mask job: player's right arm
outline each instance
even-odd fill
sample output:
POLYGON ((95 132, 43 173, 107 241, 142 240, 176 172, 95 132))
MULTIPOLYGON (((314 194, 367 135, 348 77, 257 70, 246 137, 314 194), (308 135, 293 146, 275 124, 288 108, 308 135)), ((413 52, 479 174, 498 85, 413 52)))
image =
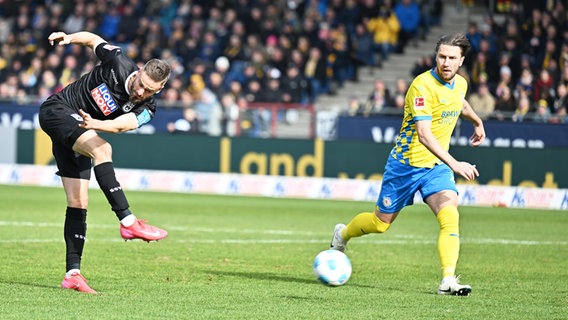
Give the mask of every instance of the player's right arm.
POLYGON ((74 33, 70 34, 66 34, 65 32, 54 32, 49 35, 48 39, 51 45, 59 44, 57 45, 77 44, 89 47, 93 49, 99 44, 107 41, 99 36, 90 32, 84 31, 74 33))
POLYGON ((431 131, 431 126, 432 122, 429 120, 420 120, 416 122, 416 129, 419 141, 433 154, 439 159, 446 164, 456 173, 468 180, 473 180, 480 175, 476 167, 468 162, 456 160, 449 152, 445 150, 431 131))

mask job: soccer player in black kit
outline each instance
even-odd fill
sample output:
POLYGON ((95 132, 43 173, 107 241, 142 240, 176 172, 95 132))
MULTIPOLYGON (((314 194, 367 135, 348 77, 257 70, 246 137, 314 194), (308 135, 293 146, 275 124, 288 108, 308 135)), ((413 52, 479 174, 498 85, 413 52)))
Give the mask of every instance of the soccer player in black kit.
POLYGON ((40 106, 39 119, 41 127, 51 138, 53 152, 66 196, 67 204, 64 232, 66 247, 66 273, 61 287, 89 293, 97 293, 88 284, 79 271, 86 233, 86 218, 88 202, 88 188, 92 168, 97 181, 120 222, 120 234, 125 240, 140 239, 147 241, 155 241, 165 238, 168 233, 164 230, 147 224, 142 220, 137 219, 130 211, 126 196, 116 178, 112 160, 112 149, 110 144, 98 135, 97 131, 111 133, 117 133, 133 130, 148 122, 153 118, 156 108, 156 103, 153 96, 163 88, 170 76, 170 67, 166 61, 151 58, 141 69, 117 47, 108 43, 98 35, 84 31, 71 34, 60 32, 54 32, 47 38, 52 45, 78 44, 90 47, 101 61, 94 69, 49 98, 40 106))

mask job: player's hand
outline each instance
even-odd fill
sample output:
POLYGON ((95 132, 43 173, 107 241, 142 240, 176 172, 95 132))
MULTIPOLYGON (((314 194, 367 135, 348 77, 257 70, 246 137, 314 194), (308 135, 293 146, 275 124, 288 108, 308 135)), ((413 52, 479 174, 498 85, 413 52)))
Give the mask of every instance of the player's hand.
POLYGON ((456 168, 452 168, 453 171, 463 177, 468 181, 473 180, 480 175, 476 167, 476 165, 471 164, 467 162, 458 162, 457 166, 456 168))
POLYGON ((97 120, 92 118, 91 115, 87 113, 80 109, 79 112, 80 115, 83 119, 83 123, 80 123, 79 126, 86 129, 95 129, 95 123, 97 120))
POLYGON ((482 144, 486 136, 483 126, 475 126, 474 128, 474 132, 470 138, 470 142, 473 147, 476 147, 482 144))
POLYGON ((54 32, 49 35, 48 39, 51 45, 53 46, 54 44, 63 45, 69 44, 71 39, 70 38, 65 32, 54 32))

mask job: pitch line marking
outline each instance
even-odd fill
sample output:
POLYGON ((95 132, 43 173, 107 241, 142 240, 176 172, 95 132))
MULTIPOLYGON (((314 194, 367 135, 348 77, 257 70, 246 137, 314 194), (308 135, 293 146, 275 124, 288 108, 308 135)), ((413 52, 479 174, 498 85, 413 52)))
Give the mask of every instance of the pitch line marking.
MULTIPOLYGON (((268 235, 303 236, 312 236, 318 239, 229 239, 209 240, 205 239, 201 240, 197 239, 174 239, 170 236, 167 240, 179 243, 195 243, 212 244, 216 243, 235 244, 282 244, 329 243, 328 234, 325 234, 325 238, 319 238, 324 233, 304 232, 296 232, 289 230, 266 230, 231 228, 208 228, 200 227, 194 228, 178 227, 168 227, 167 230, 213 233, 261 234, 268 235)), ((473 238, 462 238, 461 244, 490 244, 513 245, 558 245, 563 246, 568 245, 568 241, 546 241, 528 240, 473 238)), ((437 240, 422 236, 404 235, 393 235, 396 239, 380 239, 380 236, 373 239, 356 239, 356 243, 367 244, 435 244, 437 240)), ((9 221, 4 221, 0 220, 0 226, 19 227, 61 228, 64 223, 41 222, 9 221)), ((63 242, 63 239, 0 239, 0 243, 36 243, 63 242)), ((117 228, 117 224, 89 224, 89 228, 112 229, 117 228)), ((115 239, 87 238, 91 241, 102 242, 123 242, 121 238, 115 239)))

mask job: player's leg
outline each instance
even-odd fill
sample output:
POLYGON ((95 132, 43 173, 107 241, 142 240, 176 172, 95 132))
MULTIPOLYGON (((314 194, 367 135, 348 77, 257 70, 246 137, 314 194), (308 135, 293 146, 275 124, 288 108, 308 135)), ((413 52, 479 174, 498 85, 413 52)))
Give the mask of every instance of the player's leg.
POLYGON ((443 277, 447 277, 454 276, 457 263, 459 256, 460 243, 459 232, 459 213, 457 207, 457 195, 454 191, 448 190, 444 190, 430 196, 425 200, 435 214, 440 226, 438 242, 438 250, 442 268, 442 273, 443 277))
POLYGON ((87 225, 86 221, 88 202, 88 190, 90 175, 91 162, 89 158, 82 156, 77 157, 72 150, 54 141, 53 146, 53 151, 58 167, 66 197, 67 203, 64 226, 64 238, 66 246, 66 273, 62 283, 62 287, 88 293, 95 293, 97 292, 89 287, 85 279, 81 274, 81 261, 86 237, 87 225))
POLYGON ((381 190, 376 202, 375 212, 362 212, 355 216, 346 226, 342 224, 337 224, 335 228, 330 248, 342 251, 344 251, 347 243, 350 239, 372 233, 383 233, 387 231, 398 215, 402 208, 413 203, 413 198, 418 186, 413 177, 415 173, 415 169, 409 166, 402 164, 398 161, 389 159, 385 168, 385 173, 382 181, 381 190))
POLYGON ((440 226, 438 241, 438 251, 442 269, 442 282, 437 293, 442 294, 469 295, 471 291, 471 287, 467 285, 460 285, 455 276, 455 271, 459 257, 460 243, 459 217, 458 206, 458 197, 457 190, 453 181, 453 172, 445 165, 439 165, 434 167, 429 175, 425 177, 426 182, 422 190, 426 202, 435 214, 440 226))
POLYGON ((129 209, 129 204, 120 184, 117 180, 112 160, 112 148, 110 144, 102 138, 93 130, 87 130, 78 137, 73 146, 73 150, 90 158, 93 160, 93 170, 99 186, 105 195, 112 209, 121 223, 121 234, 124 239, 141 239, 147 241, 159 240, 165 238, 168 234, 165 230, 149 225, 138 219, 133 215, 129 209))

